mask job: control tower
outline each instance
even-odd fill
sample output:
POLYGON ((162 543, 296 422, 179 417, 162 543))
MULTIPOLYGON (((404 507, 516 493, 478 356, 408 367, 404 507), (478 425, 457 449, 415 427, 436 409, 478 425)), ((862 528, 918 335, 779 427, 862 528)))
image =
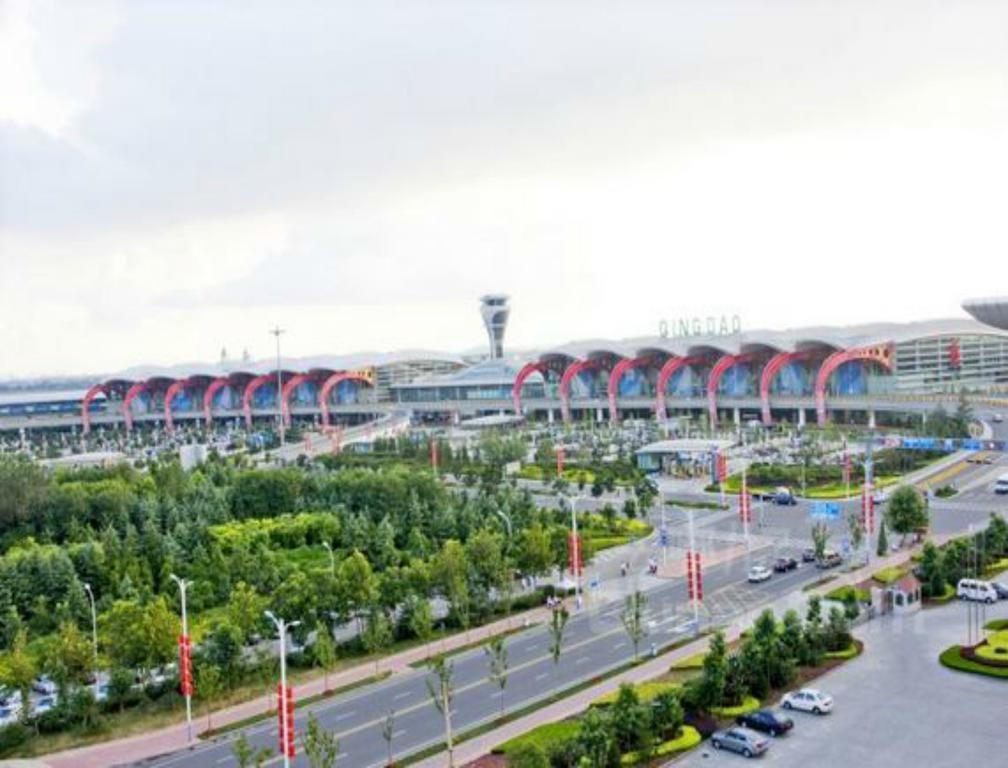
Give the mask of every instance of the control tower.
POLYGON ((509 316, 510 310, 508 305, 509 297, 503 294, 489 294, 481 297, 481 305, 480 310, 488 335, 491 359, 499 359, 503 357, 503 340, 509 316))

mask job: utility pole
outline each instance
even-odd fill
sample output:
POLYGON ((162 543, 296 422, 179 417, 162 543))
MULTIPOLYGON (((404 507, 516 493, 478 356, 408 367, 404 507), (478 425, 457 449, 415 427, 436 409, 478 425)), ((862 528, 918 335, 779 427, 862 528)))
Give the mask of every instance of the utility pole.
POLYGON ((286 654, 285 639, 286 631, 299 625, 301 621, 287 622, 277 617, 270 611, 264 611, 264 615, 273 622, 277 630, 279 638, 280 676, 281 695, 278 701, 278 711, 280 727, 279 743, 282 748, 284 768, 290 768, 290 760, 293 744, 291 740, 293 736, 293 723, 287 720, 293 714, 287 706, 288 692, 286 670, 286 654))
MULTIPOLYGON (((180 644, 181 655, 180 662, 180 672, 184 679, 185 675, 184 667, 189 663, 187 659, 189 638, 188 631, 186 601, 186 590, 193 582, 179 577, 174 574, 170 574, 170 578, 179 586, 181 598, 181 611, 182 633, 180 644)), ((186 702, 187 732, 188 740, 191 744, 193 740, 192 709, 192 695, 191 684, 183 680, 183 691, 186 702)))
POLYGON ((282 410, 283 405, 282 392, 282 375, 280 345, 280 338, 286 331, 278 326, 275 326, 269 333, 275 336, 276 342, 277 394, 276 401, 277 419, 279 434, 280 447, 283 447, 285 442, 285 429, 282 410))
POLYGON ((97 701, 99 695, 100 687, 98 663, 98 653, 97 634, 96 615, 95 598, 91 587, 89 583, 84 583, 83 586, 88 596, 90 603, 92 622, 92 636, 94 663, 95 685, 95 696, 97 701))

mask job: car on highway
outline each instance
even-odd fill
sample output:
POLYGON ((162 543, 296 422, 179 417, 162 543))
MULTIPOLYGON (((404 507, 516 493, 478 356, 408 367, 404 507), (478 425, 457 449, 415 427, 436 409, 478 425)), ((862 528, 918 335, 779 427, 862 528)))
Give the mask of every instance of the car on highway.
POLYGON ((748 758, 761 755, 769 749, 769 741, 764 737, 754 731, 741 727, 736 727, 716 732, 711 736, 711 744, 714 749, 725 749, 739 753, 748 758))
POLYGON ((805 548, 802 553, 802 561, 806 563, 812 563, 816 561, 816 554, 814 548, 805 548))
POLYGON ((794 721, 790 718, 771 709, 762 709, 740 715, 736 719, 737 725, 768 734, 774 737, 781 735, 791 730, 794 726, 794 721))
POLYGON ((832 697, 817 689, 806 688, 784 694, 781 704, 785 710, 798 710, 810 712, 814 714, 824 714, 832 711, 834 703, 832 697))
POLYGON ((1003 415, 1000 413, 997 413, 993 414, 992 419, 995 423, 1002 423, 1003 419, 1003 415))
POLYGON ((772 571, 764 566, 760 565, 756 565, 751 568, 748 574, 747 580, 751 583, 761 583, 770 579, 772 575, 772 571))
POLYGON ((1008 494, 1008 474, 997 477, 994 486, 994 494, 1001 495, 1008 494))
POLYGON ((57 689, 55 682, 45 675, 42 675, 34 680, 32 684, 32 690, 40 694, 47 695, 51 695, 55 693, 57 689))
POLYGON ((773 502, 778 505, 789 506, 793 506, 797 505, 797 500, 789 487, 779 487, 774 491, 773 502))
POLYGON ((33 716, 38 716, 50 711, 55 708, 57 700, 55 695, 44 696, 36 700, 34 703, 32 711, 33 716))
POLYGON ((824 553, 823 557, 817 560, 817 567, 821 569, 829 569, 840 566, 843 561, 841 555, 833 551, 828 551, 824 553))
POLYGON ((784 573, 798 568, 798 561, 792 557, 780 557, 775 560, 773 567, 774 572, 780 573, 784 573))
POLYGON ((994 589, 999 599, 1008 599, 1008 584, 1001 582, 997 582, 995 581, 990 583, 994 589))

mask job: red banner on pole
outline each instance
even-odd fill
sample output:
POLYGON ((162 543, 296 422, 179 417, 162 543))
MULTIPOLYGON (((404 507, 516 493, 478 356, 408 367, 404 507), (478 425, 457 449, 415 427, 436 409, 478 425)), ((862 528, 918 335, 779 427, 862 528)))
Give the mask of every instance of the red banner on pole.
POLYGON ((289 685, 286 690, 286 748, 288 757, 293 758, 296 754, 294 723, 294 701, 293 688, 289 685))
POLYGON ((694 566, 696 585, 696 596, 698 601, 703 601, 703 582, 702 573, 701 556, 699 552, 694 554, 694 566))
POLYGON ((431 461, 431 465, 434 471, 436 472, 438 468, 438 448, 437 441, 432 439, 430 447, 431 461))
POLYGON ((724 483, 728 476, 728 469, 727 458, 724 454, 719 452, 717 455, 717 467, 718 483, 724 483))
POLYGON ((569 568, 572 574, 575 578, 583 571, 583 558, 581 546, 581 539, 580 535, 576 536, 572 533, 568 535, 568 554, 569 568))
POLYGON ((687 550, 686 555, 686 572, 688 595, 689 600, 694 600, 694 578, 693 555, 692 550, 687 550))
POLYGON ((192 674, 191 655, 191 642, 188 636, 180 635, 178 640, 179 652, 179 669, 180 691, 183 696, 192 696, 194 691, 192 674))
POLYGON ((864 487, 862 495, 862 526, 868 534, 874 534, 874 501, 872 491, 869 485, 864 487))
POLYGON ((751 497, 748 491, 745 475, 743 474, 742 484, 740 489, 739 500, 739 512, 740 520, 744 523, 751 523, 751 497))
POLYGON ((556 447, 556 471, 558 477, 562 476, 564 469, 564 465, 565 453, 563 447, 556 447))

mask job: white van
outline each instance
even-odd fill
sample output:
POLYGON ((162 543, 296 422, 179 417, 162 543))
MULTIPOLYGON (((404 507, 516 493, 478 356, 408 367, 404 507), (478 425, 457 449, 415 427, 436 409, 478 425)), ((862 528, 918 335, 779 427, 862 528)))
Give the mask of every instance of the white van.
POLYGON ((1001 495, 1008 494, 1008 473, 997 478, 994 487, 995 494, 1001 495))
POLYGON ((997 601, 998 597, 996 590, 990 582, 970 579, 963 579, 958 582, 957 589, 957 598, 962 599, 980 601, 988 604, 992 604, 997 601))

